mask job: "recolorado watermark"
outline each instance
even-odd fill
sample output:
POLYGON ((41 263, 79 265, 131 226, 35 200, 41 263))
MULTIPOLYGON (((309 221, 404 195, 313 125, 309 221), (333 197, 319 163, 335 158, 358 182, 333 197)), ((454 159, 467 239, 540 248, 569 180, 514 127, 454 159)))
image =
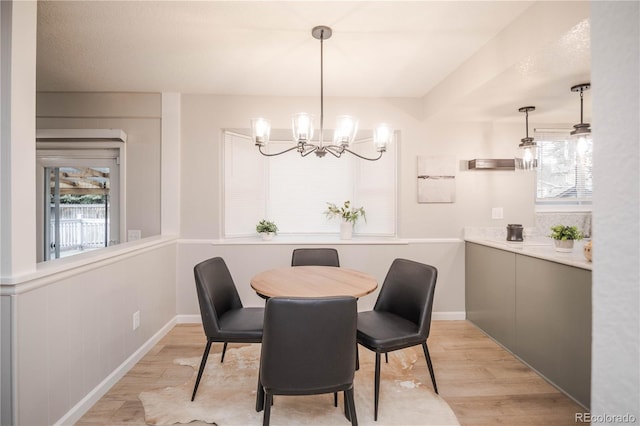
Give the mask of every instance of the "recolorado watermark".
POLYGON ((574 421, 577 423, 590 423, 594 424, 603 423, 624 423, 631 424, 636 423, 637 419, 635 415, 627 413, 625 414, 593 414, 586 412, 582 413, 575 413, 574 421))

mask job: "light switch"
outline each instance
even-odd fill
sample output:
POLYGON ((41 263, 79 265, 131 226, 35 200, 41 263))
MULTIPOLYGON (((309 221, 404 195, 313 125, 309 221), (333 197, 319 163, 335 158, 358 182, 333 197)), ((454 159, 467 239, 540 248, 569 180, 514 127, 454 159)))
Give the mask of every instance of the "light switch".
POLYGON ((493 207, 492 210, 492 219, 503 219, 503 208, 501 207, 493 207))

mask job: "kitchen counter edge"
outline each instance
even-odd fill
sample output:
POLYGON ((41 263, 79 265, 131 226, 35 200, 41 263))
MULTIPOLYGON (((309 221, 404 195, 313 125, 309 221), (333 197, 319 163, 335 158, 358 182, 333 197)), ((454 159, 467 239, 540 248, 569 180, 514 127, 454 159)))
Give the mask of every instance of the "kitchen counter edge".
POLYGON ((527 256, 533 257, 587 270, 592 270, 592 263, 586 260, 583 255, 582 246, 577 247, 570 253, 564 253, 558 252, 550 245, 528 245, 525 243, 512 243, 505 241, 501 241, 478 238, 472 238, 466 237, 465 242, 473 243, 482 245, 527 256))

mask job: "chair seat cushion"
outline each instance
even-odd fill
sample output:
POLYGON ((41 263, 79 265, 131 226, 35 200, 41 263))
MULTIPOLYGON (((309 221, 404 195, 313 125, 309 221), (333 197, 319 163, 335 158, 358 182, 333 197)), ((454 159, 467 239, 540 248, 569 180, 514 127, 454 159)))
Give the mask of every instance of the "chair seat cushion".
POLYGON ((418 332, 418 325, 412 322, 390 312, 378 311, 367 311, 358 314, 357 325, 357 341, 364 346, 377 352, 386 352, 420 344, 426 341, 426 336, 421 336, 418 332))
POLYGON ((231 342, 235 339, 239 339, 243 342, 249 342, 250 339, 253 339, 255 343, 261 342, 263 331, 264 308, 241 308, 228 311, 219 319, 220 333, 220 338, 231 342))

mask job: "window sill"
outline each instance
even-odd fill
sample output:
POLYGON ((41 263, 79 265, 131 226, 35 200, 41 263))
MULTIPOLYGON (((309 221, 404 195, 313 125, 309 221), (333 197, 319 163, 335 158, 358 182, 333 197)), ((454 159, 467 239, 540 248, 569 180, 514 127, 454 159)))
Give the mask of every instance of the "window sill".
POLYGON ((337 235, 276 235, 270 240, 263 240, 260 236, 237 237, 212 240, 212 245, 289 245, 293 244, 298 245, 405 245, 410 242, 407 240, 399 239, 396 237, 374 236, 355 236, 351 239, 347 240, 342 239, 337 235))
POLYGON ((36 287, 47 284, 49 279, 62 275, 72 275, 90 269, 100 267, 128 256, 134 256, 148 250, 152 250, 177 242, 177 236, 152 236, 138 241, 122 243, 109 247, 50 261, 37 263, 34 271, 23 275, 2 277, 1 284, 4 294, 5 287, 9 287, 21 285, 32 285, 36 287))

